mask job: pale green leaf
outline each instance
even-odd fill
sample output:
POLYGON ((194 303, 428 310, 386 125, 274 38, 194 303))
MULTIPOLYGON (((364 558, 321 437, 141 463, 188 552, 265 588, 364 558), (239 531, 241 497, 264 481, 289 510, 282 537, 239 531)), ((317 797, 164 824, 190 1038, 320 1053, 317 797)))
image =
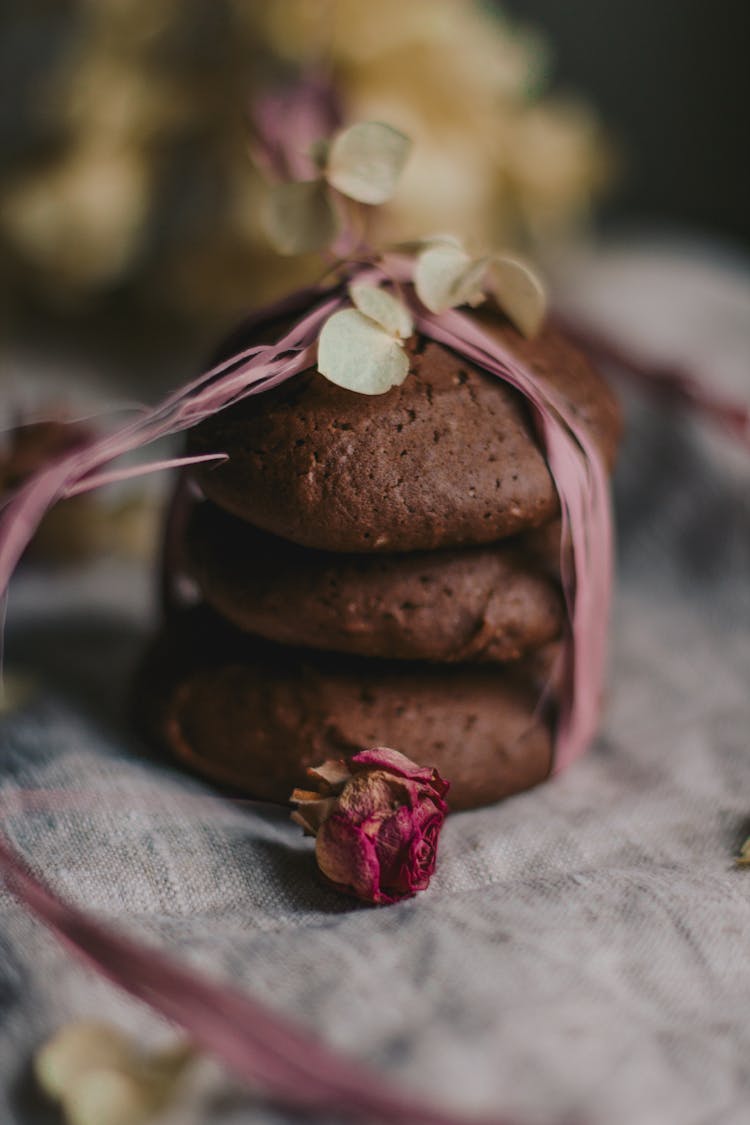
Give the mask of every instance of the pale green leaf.
POLYGON ((346 196, 365 204, 382 204, 392 197, 399 177, 409 155, 411 143, 408 137, 388 125, 376 122, 364 122, 352 126, 337 134, 330 146, 325 176, 331 185, 346 196))
POLYGON ((545 318, 547 307, 547 298, 545 288, 541 280, 527 264, 516 258, 503 256, 493 258, 491 270, 491 286, 498 305, 522 335, 528 338, 534 337, 539 331, 545 318))
POLYGON ((325 248, 333 241, 338 229, 338 221, 323 180, 316 180, 286 183, 276 185, 270 189, 265 217, 266 230, 276 249, 282 254, 293 255, 317 251, 325 248))
POLYGON ((408 359, 400 343, 369 318, 356 309, 344 309, 332 315, 323 326, 318 345, 318 370, 334 384, 359 393, 370 395, 382 394, 403 382, 409 371, 408 359))
POLYGON ((459 246, 448 242, 432 245, 418 256, 415 269, 415 286, 417 294, 424 305, 433 312, 440 313, 463 304, 477 305, 484 299, 483 284, 489 262, 485 258, 474 260, 459 246))
POLYGON ((389 335, 403 339, 409 338, 413 333, 414 329, 412 317, 408 309, 399 299, 383 288, 367 284, 361 283, 349 285, 349 294, 355 306, 361 313, 381 326, 389 335))

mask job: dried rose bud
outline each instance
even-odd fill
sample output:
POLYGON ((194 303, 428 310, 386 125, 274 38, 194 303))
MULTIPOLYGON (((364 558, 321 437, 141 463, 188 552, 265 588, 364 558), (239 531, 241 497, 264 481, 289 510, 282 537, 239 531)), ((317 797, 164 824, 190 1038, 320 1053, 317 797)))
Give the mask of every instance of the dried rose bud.
POLYGON ((402 754, 384 747, 363 751, 347 761, 329 761, 307 771, 318 791, 295 789, 290 799, 298 806, 292 818, 316 839, 316 858, 322 874, 337 890, 376 904, 390 904, 427 888, 435 867, 438 837, 448 808, 443 799, 450 785, 432 768, 418 766, 402 754))

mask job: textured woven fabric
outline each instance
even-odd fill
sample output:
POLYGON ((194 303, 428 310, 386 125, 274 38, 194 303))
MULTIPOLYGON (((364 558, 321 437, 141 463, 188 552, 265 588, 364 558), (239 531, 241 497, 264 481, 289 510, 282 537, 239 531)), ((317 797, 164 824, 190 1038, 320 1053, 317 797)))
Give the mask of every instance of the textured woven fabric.
MULTIPOLYGON (((5 832, 32 865, 68 898, 318 1029, 322 1037, 437 1102, 463 1110, 506 1111, 525 1123, 580 1116, 594 1125, 739 1124, 750 1119, 750 872, 735 869, 731 858, 750 829, 750 461, 663 407, 633 402, 617 484, 620 555, 608 706, 601 736, 590 754, 561 777, 500 806, 448 818, 432 888, 414 900, 382 910, 357 906, 317 884, 310 844, 279 810, 257 806, 240 810, 211 799, 211 791, 146 754, 126 723, 128 679, 152 619, 147 574, 106 563, 74 576, 26 572, 13 589, 8 640, 9 670, 31 674, 36 694, 0 723, 0 797, 5 832)), ((580 302, 591 301, 601 319, 667 354, 679 354, 750 398, 750 282, 737 271, 665 252, 654 255, 616 252, 571 266, 580 302)), ((60 1023, 82 1014, 110 1018, 149 1042, 174 1034, 148 1012, 77 966, 46 932, 3 892, 0 919, 0 1121, 21 1125, 55 1121, 35 1094, 27 1066, 34 1047, 60 1023)), ((179 1121, 268 1124, 292 1119, 253 1100, 213 1068, 206 1068, 200 1095, 179 1121)))

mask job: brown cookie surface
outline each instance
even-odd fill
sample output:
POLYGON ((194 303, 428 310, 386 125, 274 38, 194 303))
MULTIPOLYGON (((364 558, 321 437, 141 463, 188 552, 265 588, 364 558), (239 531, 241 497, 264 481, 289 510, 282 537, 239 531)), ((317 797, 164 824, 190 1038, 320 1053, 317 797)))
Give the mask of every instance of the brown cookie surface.
MULTIPOLYGON (((478 369, 436 342, 415 336, 407 345, 411 371, 403 384, 380 396, 365 396, 335 386, 312 369, 269 392, 248 399, 206 420, 187 435, 190 453, 227 452, 228 462, 194 470, 206 495, 224 509, 273 534, 315 549, 343 552, 400 552, 487 543, 548 523, 560 510, 556 493, 523 398, 501 380, 478 369)), ((609 465, 613 461, 619 434, 619 414, 615 399, 588 361, 554 329, 546 327, 536 340, 524 341, 507 323, 497 318, 485 325, 569 402, 593 435, 609 465)))
POLYGON ((560 578, 560 567, 562 522, 559 518, 541 527, 525 533, 518 541, 523 553, 523 557, 531 568, 552 578, 559 584, 560 578))
POLYGON ((564 611, 560 590, 549 578, 528 568, 520 544, 500 543, 491 546, 393 555, 346 555, 311 550, 261 532, 206 502, 195 506, 186 535, 186 563, 209 605, 240 629, 283 644, 392 659, 446 662, 508 662, 560 635, 564 611))
POLYGON ((388 744, 421 764, 435 766, 452 784, 449 800, 453 810, 485 805, 541 782, 551 770, 551 737, 548 727, 534 713, 536 697, 521 677, 491 666, 435 666, 333 657, 232 637, 203 610, 173 621, 152 648, 140 675, 137 695, 141 719, 148 732, 187 765, 211 779, 263 799, 285 802, 294 786, 305 786, 305 769, 331 757, 348 757, 365 747, 388 744))

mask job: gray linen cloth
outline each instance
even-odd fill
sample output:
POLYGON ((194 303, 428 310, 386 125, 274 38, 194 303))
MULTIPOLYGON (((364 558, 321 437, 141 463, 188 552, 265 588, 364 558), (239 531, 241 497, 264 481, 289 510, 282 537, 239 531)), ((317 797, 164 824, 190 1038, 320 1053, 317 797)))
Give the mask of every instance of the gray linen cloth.
MULTIPOLYGON (((2 719, 0 789, 5 830, 19 850, 64 896, 317 1029, 322 1037, 440 1104, 465 1111, 503 1111, 523 1122, 556 1122, 573 1116, 604 1125, 724 1124, 750 1122, 750 871, 734 869, 732 858, 750 826, 750 460, 676 413, 643 401, 630 403, 630 428, 616 483, 620 554, 608 705, 600 739, 585 759, 548 784, 496 807, 450 817, 443 834, 438 870, 427 894, 380 911, 339 898, 316 882, 310 844, 278 809, 184 801, 211 790, 148 756, 125 723, 128 679, 152 618, 147 574, 110 563, 70 576, 28 572, 18 578, 11 601, 8 658, 11 673, 27 670, 37 687, 31 702, 2 719), (42 789, 63 795, 56 810, 20 811, 17 792, 42 789)), ((580 305, 654 349, 691 358, 711 377, 750 397, 750 281, 731 263, 718 268, 685 251, 618 249, 567 265, 580 305)), ((27 1064, 34 1049, 57 1025, 79 1014, 110 1018, 148 1043, 173 1035, 157 1018, 78 966, 4 891, 0 927, 0 1121, 17 1125, 57 1120, 35 1092, 27 1064)), ((175 1120, 218 1123, 290 1121, 208 1066, 191 1107, 175 1120)))

